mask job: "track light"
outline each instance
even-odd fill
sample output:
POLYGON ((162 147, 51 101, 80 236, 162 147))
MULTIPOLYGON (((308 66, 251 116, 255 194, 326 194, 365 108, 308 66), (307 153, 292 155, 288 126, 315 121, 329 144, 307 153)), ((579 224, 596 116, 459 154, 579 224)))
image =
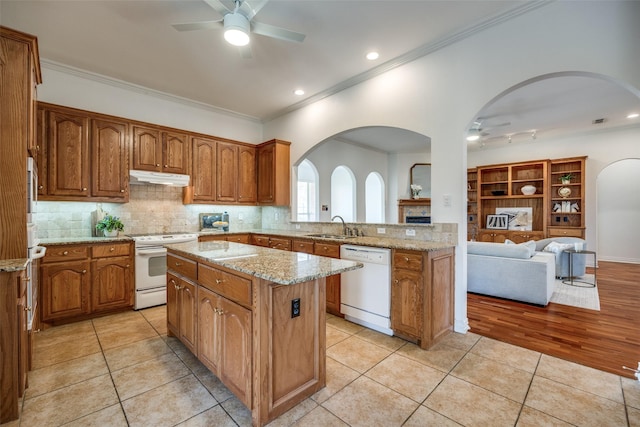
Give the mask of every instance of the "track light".
POLYGON ((533 130, 532 134, 531 136, 534 141, 537 137, 536 132, 536 130, 533 130))
POLYGON ((467 134, 466 140, 470 142, 475 141, 477 141, 480 137, 480 131, 477 129, 470 129, 467 134))
POLYGON ((510 135, 508 135, 508 142, 509 144, 512 143, 512 136, 510 135))
POLYGON ((227 42, 235 46, 246 46, 250 40, 249 36, 250 28, 250 24, 246 17, 239 13, 235 12, 233 13, 229 13, 224 16, 224 37, 227 42))

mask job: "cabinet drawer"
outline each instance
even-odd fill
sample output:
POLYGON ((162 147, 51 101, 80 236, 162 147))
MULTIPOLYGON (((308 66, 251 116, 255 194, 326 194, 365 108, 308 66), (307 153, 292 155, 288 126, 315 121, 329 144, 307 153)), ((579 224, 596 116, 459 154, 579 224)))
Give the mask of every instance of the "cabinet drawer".
POLYGON ((85 245, 63 246, 54 245, 56 246, 48 246, 46 253, 42 260, 43 263, 85 259, 89 258, 89 247, 85 245))
POLYGON ((269 246, 270 248, 283 250, 290 251, 291 249, 291 240, 282 238, 273 238, 273 237, 269 239, 269 246))
POLYGON ((317 255, 330 257, 335 258, 340 258, 340 245, 332 244, 321 243, 315 242, 314 247, 314 254, 317 255))
POLYGON ((171 254, 167 254, 167 268, 192 279, 193 280, 197 280, 197 263, 191 260, 184 258, 171 254))
POLYGON ((558 228, 548 228, 548 237, 576 237, 583 238, 583 230, 581 229, 558 228))
POLYGON ((131 253, 131 247, 129 243, 122 243, 118 244, 113 244, 96 246, 92 248, 92 257, 96 258, 126 256, 131 253))
POLYGON ((417 271, 422 271, 423 267, 422 262, 422 253, 418 252, 413 252, 399 251, 395 250, 393 253, 393 268, 401 269, 405 269, 417 271))
POLYGON ((200 242, 217 241, 223 241, 227 240, 225 236, 223 235, 202 235, 198 237, 198 241, 200 242))
POLYGON ((255 245, 259 246, 268 247, 269 245, 269 237, 267 236, 257 235, 253 235, 252 238, 252 244, 255 245))
POLYGON ((214 268, 203 264, 198 264, 198 275, 200 285, 218 294, 228 298, 236 302, 245 306, 251 306, 252 281, 214 268))
POLYGON ((292 245, 292 251, 305 253, 312 254, 314 253, 314 242, 310 241, 298 240, 293 240, 292 245))
POLYGON ((247 234, 241 234, 237 235, 231 235, 227 237, 227 241, 231 242, 249 244, 250 236, 247 234))

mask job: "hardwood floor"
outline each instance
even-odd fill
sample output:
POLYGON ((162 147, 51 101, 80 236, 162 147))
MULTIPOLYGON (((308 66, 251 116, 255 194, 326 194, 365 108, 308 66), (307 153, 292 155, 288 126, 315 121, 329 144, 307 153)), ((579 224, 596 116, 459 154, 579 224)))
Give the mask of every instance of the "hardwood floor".
POLYGON ((637 368, 640 357, 640 265, 599 261, 597 276, 601 310, 595 311, 551 303, 546 307, 542 307, 468 293, 468 317, 472 332, 584 365, 634 379, 632 371, 623 370, 622 366, 637 368))

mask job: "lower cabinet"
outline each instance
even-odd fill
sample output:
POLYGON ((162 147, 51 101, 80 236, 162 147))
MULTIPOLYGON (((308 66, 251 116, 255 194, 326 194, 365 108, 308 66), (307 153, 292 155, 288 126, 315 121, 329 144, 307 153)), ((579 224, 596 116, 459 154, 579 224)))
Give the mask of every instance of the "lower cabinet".
POLYGON ((198 240, 199 242, 216 241, 227 241, 231 242, 249 244, 251 239, 249 234, 243 234, 221 235, 212 234, 210 235, 203 235, 199 236, 198 240))
POLYGON ((392 328, 395 335, 417 342, 422 348, 426 349, 430 347, 453 329, 454 313, 454 248, 422 252, 401 250, 394 250, 392 256, 391 317, 392 328))
POLYGON ((168 272, 167 295, 167 317, 168 329, 183 342, 190 351, 197 355, 197 286, 193 283, 168 272))
POLYGON ((522 243, 531 240, 539 240, 545 237, 543 231, 528 231, 506 230, 490 230, 484 229, 479 231, 477 239, 478 241, 485 242, 504 243, 508 239, 516 243, 522 243))
POLYGON ((198 287, 198 323, 199 327, 198 346, 198 359, 224 382, 227 386, 247 407, 251 407, 251 359, 252 315, 251 311, 203 287, 198 287))
POLYGON ((41 311, 41 321, 52 323, 85 319, 93 315, 131 308, 133 304, 133 253, 130 241, 125 243, 110 243, 94 245, 58 245, 48 247, 46 255, 41 261, 40 273, 41 311))
MULTIPOLYGON (((335 275, 326 277, 326 311, 331 314, 342 317, 341 311, 341 275, 335 275)), ((340 244, 334 244, 315 242, 314 245, 314 254, 316 255, 334 258, 340 258, 340 244)))

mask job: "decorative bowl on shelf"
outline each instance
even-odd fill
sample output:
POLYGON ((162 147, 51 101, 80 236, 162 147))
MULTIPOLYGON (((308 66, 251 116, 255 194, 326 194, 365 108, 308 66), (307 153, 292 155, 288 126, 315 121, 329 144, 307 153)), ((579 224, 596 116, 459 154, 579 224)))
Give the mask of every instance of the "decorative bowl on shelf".
POLYGON ((503 190, 493 190, 491 191, 492 195, 497 196, 502 196, 506 194, 507 193, 503 190))
POLYGON ((536 187, 532 185, 526 185, 520 188, 523 195, 532 195, 536 193, 536 187))
POLYGON ((562 187, 558 189, 558 193, 562 198, 566 198, 570 196, 572 192, 570 188, 568 187, 562 187))

